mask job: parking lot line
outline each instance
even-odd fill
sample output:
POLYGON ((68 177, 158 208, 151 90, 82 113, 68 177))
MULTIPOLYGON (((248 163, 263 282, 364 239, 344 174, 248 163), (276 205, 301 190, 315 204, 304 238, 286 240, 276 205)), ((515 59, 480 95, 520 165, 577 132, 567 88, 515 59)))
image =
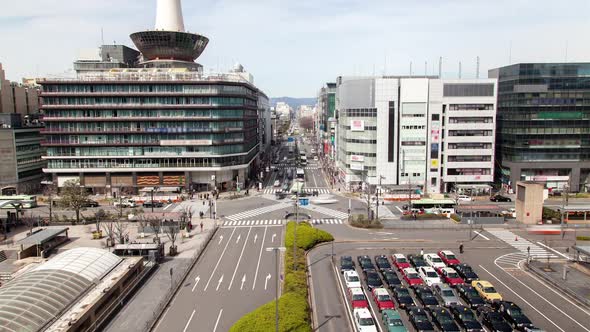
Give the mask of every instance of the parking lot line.
POLYGON ((544 314, 542 312, 532 305, 527 301, 520 295, 515 291, 503 282, 497 277, 496 276, 481 265, 478 266, 485 271, 492 277, 509 290, 524 302, 528 305, 549 322, 559 329, 560 331, 565 332, 565 330, 563 329, 550 319, 544 314))
POLYGON ((333 270, 338 281, 340 288, 339 288, 341 292, 342 298, 347 309, 346 308, 347 316, 348 318, 352 328, 354 329, 355 325, 354 320, 352 314, 352 310, 349 305, 347 296, 339 273, 337 269, 335 264, 332 262, 329 263, 333 266, 333 270))

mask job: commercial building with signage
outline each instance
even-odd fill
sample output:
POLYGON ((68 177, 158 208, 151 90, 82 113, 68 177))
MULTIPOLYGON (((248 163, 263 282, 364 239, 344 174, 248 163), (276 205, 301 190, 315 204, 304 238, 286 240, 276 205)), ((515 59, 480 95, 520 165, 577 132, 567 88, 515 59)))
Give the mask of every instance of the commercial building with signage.
POLYGON ((566 185, 574 192, 590 190, 590 63, 521 63, 490 70, 488 76, 499 80, 498 110, 497 154, 501 167, 498 176, 505 188, 513 189, 517 181, 532 181, 543 182, 547 188, 557 191, 565 190, 566 185))
POLYGON ((496 81, 491 79, 479 80, 442 80, 435 77, 386 77, 349 78, 343 77, 338 78, 337 101, 338 122, 337 148, 339 175, 350 189, 360 188, 361 182, 367 182, 371 185, 399 186, 417 188, 430 193, 448 192, 463 188, 478 191, 488 191, 493 180, 494 162, 494 150, 496 81))
POLYGON ((211 189, 215 186, 223 190, 245 182, 256 174, 261 153, 270 146, 270 110, 267 96, 252 84, 252 78, 239 64, 229 73, 204 75, 201 65, 194 62, 204 50, 209 40, 201 35, 185 32, 181 13, 163 10, 158 12, 156 29, 132 34, 131 37, 143 57, 136 65, 120 59, 113 62, 126 64, 120 68, 90 70, 89 62, 76 78, 49 78, 40 80, 46 124, 44 145, 47 149, 47 167, 44 171, 52 176, 55 183, 60 187, 68 180, 79 180, 81 184, 97 193, 113 194, 123 189, 137 192, 140 188, 161 186, 200 190, 211 189))

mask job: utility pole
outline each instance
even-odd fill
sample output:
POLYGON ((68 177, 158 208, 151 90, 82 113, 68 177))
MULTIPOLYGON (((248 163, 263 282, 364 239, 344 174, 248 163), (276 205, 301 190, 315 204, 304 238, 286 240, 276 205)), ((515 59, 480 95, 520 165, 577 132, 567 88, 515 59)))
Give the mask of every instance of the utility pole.
POLYGON ((279 272, 279 252, 283 252, 287 249, 283 247, 269 247, 271 248, 266 248, 266 251, 269 252, 273 251, 275 254, 275 268, 276 266, 275 273, 276 282, 275 297, 275 331, 278 332, 279 330, 279 300, 278 302, 279 296, 280 283, 279 272))
POLYGON ((379 219, 379 193, 381 190, 382 183, 381 180, 386 178, 383 176, 379 175, 379 187, 377 188, 376 195, 376 216, 377 222, 379 219))
POLYGON ((402 173, 406 173, 408 178, 408 210, 411 214, 412 210, 412 204, 411 200, 412 192, 411 182, 411 178, 410 174, 407 169, 405 154, 405 150, 402 150, 402 162, 403 168, 402 173))

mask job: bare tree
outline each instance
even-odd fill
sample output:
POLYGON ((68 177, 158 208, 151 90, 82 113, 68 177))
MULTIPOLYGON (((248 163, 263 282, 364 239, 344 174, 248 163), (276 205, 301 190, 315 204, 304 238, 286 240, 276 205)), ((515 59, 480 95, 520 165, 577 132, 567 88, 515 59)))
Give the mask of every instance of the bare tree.
POLYGON ((151 217, 147 219, 147 222, 148 224, 154 232, 155 234, 155 242, 159 244, 160 244, 161 240, 160 242, 159 234, 161 229, 161 221, 159 218, 155 217, 151 217))
POLYGON ((103 209, 99 209, 98 211, 94 213, 95 222, 96 226, 96 232, 99 232, 101 228, 100 227, 100 223, 109 219, 110 217, 103 209))
POLYGON ((125 239, 128 238, 129 231, 128 230, 128 223, 124 222, 119 219, 115 219, 114 224, 114 232, 115 238, 119 241, 120 245, 125 243, 125 239))
POLYGON ((184 205, 181 210, 180 224, 179 227, 182 231, 182 229, 187 229, 187 225, 192 221, 192 214, 193 216, 192 207, 189 205, 184 205))
POLYGON ((31 214, 25 214, 21 219, 24 224, 29 228, 29 231, 28 235, 32 235, 33 231, 33 228, 37 226, 39 223, 39 218, 31 214))
POLYGON ((164 231, 171 242, 170 253, 171 257, 172 256, 176 255, 177 251, 177 248, 175 244, 179 234, 180 230, 180 229, 179 225, 173 224, 169 224, 171 225, 167 225, 164 227, 164 231))
POLYGON ((53 207, 53 198, 57 195, 57 191, 54 185, 52 184, 50 185, 46 185, 43 191, 43 195, 47 197, 48 197, 49 203, 49 222, 50 224, 53 220, 53 215, 52 211, 53 207))
POLYGON ((104 232, 105 232, 108 239, 109 246, 113 246, 115 242, 115 227, 113 218, 109 215, 108 214, 108 219, 105 220, 102 225, 104 232))
POLYGON ((313 129, 314 125, 314 122, 313 117, 309 116, 307 117, 301 117, 299 121, 299 125, 301 128, 310 130, 313 129))

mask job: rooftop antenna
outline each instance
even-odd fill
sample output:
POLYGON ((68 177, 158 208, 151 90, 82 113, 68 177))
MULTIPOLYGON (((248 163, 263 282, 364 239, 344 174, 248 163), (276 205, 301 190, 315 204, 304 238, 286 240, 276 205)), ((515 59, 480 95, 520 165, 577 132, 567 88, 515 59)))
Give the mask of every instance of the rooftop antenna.
POLYGON ((410 76, 412 76, 412 61, 410 61, 410 76))
POLYGON ((428 76, 427 73, 427 61, 425 61, 425 68, 424 66, 425 70, 424 75, 426 78, 428 76))
POLYGON ((481 57, 477 56, 476 61, 476 78, 479 79, 480 71, 480 58, 481 57))
POLYGON ((384 67, 383 76, 386 76, 387 74, 387 53, 385 53, 384 58, 384 67))
POLYGON ((460 80, 462 77, 462 64, 460 60, 459 64, 458 77, 460 80))
POLYGON ((565 63, 569 62, 568 61, 568 42, 566 39, 565 52, 565 63))
POLYGON ((101 45, 104 45, 104 30, 101 26, 101 45))
POLYGON ((512 64, 512 41, 510 41, 509 46, 509 56, 508 63, 511 64, 512 64))
POLYGON ((438 74, 439 78, 442 78, 442 64, 443 58, 441 57, 443 56, 439 57, 439 59, 438 74))

